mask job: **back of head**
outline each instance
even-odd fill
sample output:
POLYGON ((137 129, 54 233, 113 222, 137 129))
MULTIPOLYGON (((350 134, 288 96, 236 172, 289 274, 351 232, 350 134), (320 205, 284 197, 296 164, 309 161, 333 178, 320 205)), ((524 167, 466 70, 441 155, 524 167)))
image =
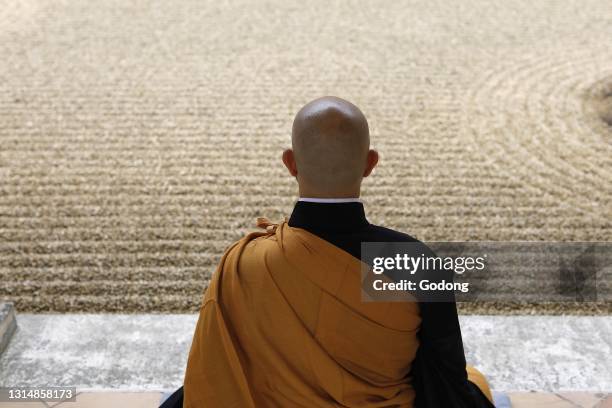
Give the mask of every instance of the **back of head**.
POLYGON ((320 98, 310 102, 300 109, 294 120, 292 130, 292 144, 297 170, 297 177, 300 188, 305 187, 310 191, 314 191, 318 196, 335 197, 359 188, 367 166, 367 158, 369 150, 369 129, 367 121, 362 112, 353 104, 340 98, 328 96, 320 98))

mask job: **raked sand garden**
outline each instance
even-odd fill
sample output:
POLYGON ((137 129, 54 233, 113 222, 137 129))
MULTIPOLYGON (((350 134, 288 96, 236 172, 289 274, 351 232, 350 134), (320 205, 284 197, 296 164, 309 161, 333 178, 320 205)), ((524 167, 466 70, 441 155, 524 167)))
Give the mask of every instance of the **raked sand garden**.
MULTIPOLYGON (((0 300, 14 301, 19 312, 195 312, 216 262, 229 244, 254 227, 256 216, 280 219, 289 214, 297 195, 296 185, 283 168, 279 155, 289 145, 292 116, 305 102, 323 95, 336 95, 356 103, 369 119, 373 146, 381 153, 381 164, 365 182, 363 196, 369 221, 405 231, 425 241, 612 241, 612 4, 609 0, 485 1, 289 1, 146 1, 54 2, 4 0, 0 13, 0 300)), ((611 303, 595 304, 462 304, 463 313, 565 313, 610 314, 611 303)))

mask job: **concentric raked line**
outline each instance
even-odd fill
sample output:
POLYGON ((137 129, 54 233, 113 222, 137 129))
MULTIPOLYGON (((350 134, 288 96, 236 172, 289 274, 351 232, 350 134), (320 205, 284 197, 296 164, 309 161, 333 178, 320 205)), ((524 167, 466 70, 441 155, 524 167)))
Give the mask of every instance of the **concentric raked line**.
MULTIPOLYGON (((569 64, 572 69, 576 67, 575 63, 560 62, 556 64, 551 62, 551 56, 539 58, 535 61, 523 61, 521 65, 507 70, 494 70, 481 82, 477 82, 468 94, 464 118, 467 134, 479 136, 473 143, 482 143, 488 154, 501 162, 514 165, 513 170, 521 172, 521 179, 539 190, 558 195, 578 209, 593 214, 600 213, 601 209, 593 206, 593 201, 603 201, 607 193, 606 181, 610 176, 608 166, 597 167, 598 163, 605 163, 608 159, 605 153, 607 146, 592 145, 584 141, 576 142, 576 138, 585 137, 587 141, 598 141, 591 131, 578 135, 555 133, 551 126, 551 121, 567 122, 585 120, 574 117, 583 113, 579 108, 576 112, 559 112, 556 116, 549 113, 559 101, 547 100, 545 96, 559 93, 564 95, 577 86, 571 76, 585 74, 583 69, 571 70, 565 69, 569 64), (569 146, 582 148, 582 154, 588 154, 590 162, 577 166, 559 157, 559 148, 566 148, 563 144, 549 142, 552 137, 566 136, 569 146), (579 180, 573 183, 551 184, 567 178, 579 180), (530 119, 519 125, 512 123, 512 119, 530 119), (494 139, 486 136, 491 133, 486 128, 499 132, 494 139), (482 106, 492 106, 498 112, 491 112, 491 108, 485 108, 486 116, 482 114, 482 106), (538 89, 539 84, 549 84, 544 92, 538 89), (569 75, 571 79, 559 78, 559 73, 569 75), (549 91, 557 87, 565 91, 549 91), (507 112, 507 108, 520 110, 507 112), (483 139, 495 144, 483 143, 483 139), (553 106, 547 110, 547 103, 553 106)), ((592 59, 572 59, 579 62, 579 68, 593 63, 592 59)), ((568 155, 576 154, 576 150, 564 152, 568 155)), ((573 96, 580 102, 580 94, 573 96)))
MULTIPOLYGON (((524 109, 523 113, 532 120, 522 124, 524 126, 539 126, 541 122, 551 122, 551 118, 542 115, 542 113, 546 114, 546 110, 542 109, 536 113, 540 114, 537 116, 533 114, 533 105, 540 103, 536 100, 527 98, 524 102, 524 109)), ((516 84, 520 84, 527 88, 532 89, 531 93, 541 96, 539 94, 546 94, 549 92, 537 92, 535 87, 539 85, 540 81, 534 85, 529 82, 534 77, 533 72, 539 71, 536 64, 532 66, 526 67, 523 66, 520 68, 524 73, 523 77, 517 76, 514 80, 516 84)), ((555 157, 550 158, 545 156, 541 158, 547 166, 554 166, 558 172, 572 171, 571 167, 565 166, 555 166, 555 157)), ((505 95, 501 95, 500 99, 512 101, 512 95, 520 95, 523 89, 513 89, 505 95)), ((530 130, 519 129, 513 133, 509 139, 515 141, 522 140, 516 136, 526 133, 530 130)), ((528 135, 534 142, 539 143, 539 139, 540 131, 528 135)), ((508 77, 512 78, 512 75, 507 72, 498 75, 504 82, 508 79, 502 79, 508 77)), ((523 149, 520 154, 530 153, 526 144, 519 144, 523 149)), ((507 142, 508 138, 498 140, 502 143, 507 142)), ((552 100, 549 104, 554 108, 554 104, 552 100)), ((550 131, 546 128, 542 129, 545 132, 550 131)), ((501 109, 499 115, 505 113, 501 109)), ((487 95, 492 100, 491 95, 487 95)))

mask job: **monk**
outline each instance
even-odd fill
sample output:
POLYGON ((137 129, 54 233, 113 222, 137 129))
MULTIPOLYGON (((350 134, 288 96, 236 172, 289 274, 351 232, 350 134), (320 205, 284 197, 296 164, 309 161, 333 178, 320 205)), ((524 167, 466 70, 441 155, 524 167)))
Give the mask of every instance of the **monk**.
POLYGON ((363 302, 361 295, 361 242, 419 242, 409 235, 369 223, 359 196, 363 178, 369 176, 379 160, 379 154, 370 148, 369 125, 362 112, 348 101, 335 97, 323 97, 306 104, 295 116, 292 131, 292 148, 283 152, 282 161, 299 186, 299 198, 288 221, 276 224, 262 218, 257 223, 264 231, 251 233, 232 245, 225 253, 204 296, 188 360, 183 389, 175 392, 162 407, 208 408, 306 407, 493 407, 491 393, 483 375, 466 364, 454 296, 446 302, 363 302))

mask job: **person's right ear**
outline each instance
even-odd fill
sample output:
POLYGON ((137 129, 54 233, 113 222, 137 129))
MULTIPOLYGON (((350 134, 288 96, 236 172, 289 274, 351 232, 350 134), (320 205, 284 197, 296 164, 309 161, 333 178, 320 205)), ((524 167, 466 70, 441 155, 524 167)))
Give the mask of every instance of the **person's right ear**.
POLYGON ((283 152, 282 156, 282 160, 289 172, 293 177, 297 177, 297 167, 293 150, 291 149, 287 149, 283 152))

